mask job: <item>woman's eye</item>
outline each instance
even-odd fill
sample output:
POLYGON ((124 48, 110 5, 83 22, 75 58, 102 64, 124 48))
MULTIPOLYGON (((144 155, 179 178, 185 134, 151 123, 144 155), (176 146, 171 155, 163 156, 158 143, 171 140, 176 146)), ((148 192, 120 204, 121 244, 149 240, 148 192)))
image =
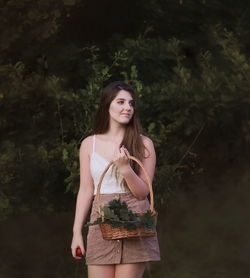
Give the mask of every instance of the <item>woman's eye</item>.
MULTIPOLYGON (((121 100, 116 102, 119 103, 117 104, 123 105, 124 103, 125 102, 121 100)), ((129 102, 129 104, 132 108, 134 106, 134 102, 129 102)))

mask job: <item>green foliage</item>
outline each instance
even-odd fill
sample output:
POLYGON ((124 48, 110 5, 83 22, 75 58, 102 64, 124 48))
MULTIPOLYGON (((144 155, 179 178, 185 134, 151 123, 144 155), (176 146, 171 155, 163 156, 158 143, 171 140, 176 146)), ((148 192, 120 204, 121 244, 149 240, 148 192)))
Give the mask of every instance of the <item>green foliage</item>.
POLYGON ((41 46, 45 42, 57 33, 63 19, 71 16, 72 8, 77 5, 81 7, 83 1, 73 0, 54 0, 56 1, 48 0, 40 0, 34 1, 30 0, 20 1, 11 0, 9 1, 1 0, 0 3, 1 7, 0 18, 0 32, 1 36, 0 49, 1 55, 0 60, 10 59, 9 53, 15 50, 17 43, 23 50, 23 55, 27 57, 35 53, 41 46), (31 53, 27 53, 25 48, 27 49, 31 53), (33 47, 30 47, 31 43, 33 47))
MULTIPOLYGON (((133 35, 114 34, 102 42, 83 41, 81 31, 74 30, 75 40, 69 37, 71 16, 84 11, 84 4, 80 1, 26 1, 22 2, 12 1, 2 1, 1 19, 0 68, 0 129, 1 135, 0 164, 1 168, 0 211, 2 217, 29 211, 42 211, 49 212, 68 209, 72 205, 79 186, 79 148, 82 140, 92 132, 95 114, 99 101, 101 89, 111 81, 121 79, 132 84, 137 92, 143 132, 153 140, 157 153, 157 164, 155 176, 155 189, 156 205, 163 203, 180 186, 185 176, 198 174, 204 170, 200 165, 199 150, 193 148, 194 138, 197 145, 205 147, 214 141, 219 141, 229 148, 233 144, 244 145, 249 144, 250 136, 249 106, 250 66, 248 47, 248 20, 243 14, 239 23, 232 16, 238 5, 243 8, 245 1, 236 4, 232 1, 225 6, 225 1, 183 1, 181 6, 178 1, 150 1, 148 5, 125 2, 132 7, 131 12, 136 14, 133 23, 136 29, 131 31, 133 35), (224 24, 218 24, 217 6, 222 8, 232 21, 225 20, 224 24), (205 17, 205 12, 211 16, 205 17)), ((79 26, 83 26, 83 18, 79 17, 79 26)))
POLYGON ((128 208, 126 201, 121 201, 116 199, 112 199, 107 206, 102 206, 101 209, 102 217, 99 218, 92 223, 88 222, 85 226, 98 225, 96 224, 105 223, 110 224, 112 228, 116 228, 121 227, 126 229, 131 230, 135 229, 139 227, 142 227, 146 229, 154 229, 156 225, 156 218, 152 215, 150 210, 146 211, 144 215, 138 215, 128 208))

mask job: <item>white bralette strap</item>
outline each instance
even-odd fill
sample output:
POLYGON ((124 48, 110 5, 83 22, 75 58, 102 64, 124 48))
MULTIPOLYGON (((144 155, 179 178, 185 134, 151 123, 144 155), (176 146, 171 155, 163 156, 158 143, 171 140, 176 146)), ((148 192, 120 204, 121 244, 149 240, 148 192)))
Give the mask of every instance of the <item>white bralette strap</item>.
POLYGON ((93 138, 93 152, 95 152, 95 147, 96 135, 94 135, 93 138))

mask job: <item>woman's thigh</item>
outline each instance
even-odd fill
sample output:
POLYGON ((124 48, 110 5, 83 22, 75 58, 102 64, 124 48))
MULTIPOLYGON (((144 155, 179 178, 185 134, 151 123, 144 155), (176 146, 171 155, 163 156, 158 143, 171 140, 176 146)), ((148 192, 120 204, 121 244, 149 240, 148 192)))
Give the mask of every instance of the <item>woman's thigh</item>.
POLYGON ((144 271, 145 271, 146 263, 143 262, 141 263, 123 264, 115 265, 115 278, 142 278, 144 271))
POLYGON ((115 265, 88 265, 88 278, 114 278, 115 276, 115 265))

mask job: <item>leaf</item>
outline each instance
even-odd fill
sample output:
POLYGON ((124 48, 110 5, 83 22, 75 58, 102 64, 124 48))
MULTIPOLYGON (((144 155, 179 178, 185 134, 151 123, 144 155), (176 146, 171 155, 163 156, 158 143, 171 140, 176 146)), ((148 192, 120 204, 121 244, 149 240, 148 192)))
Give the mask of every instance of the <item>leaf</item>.
POLYGON ((121 209, 120 212, 120 219, 125 220, 130 220, 130 218, 127 210, 123 209, 121 209))
POLYGON ((88 222, 83 226, 86 227, 96 225, 101 224, 99 223, 103 223, 102 222, 101 218, 98 218, 98 219, 93 222, 93 223, 88 222))
POLYGON ((115 214, 113 210, 108 207, 104 206, 103 205, 102 209, 104 213, 104 218, 115 220, 119 220, 118 216, 116 215, 115 214))

